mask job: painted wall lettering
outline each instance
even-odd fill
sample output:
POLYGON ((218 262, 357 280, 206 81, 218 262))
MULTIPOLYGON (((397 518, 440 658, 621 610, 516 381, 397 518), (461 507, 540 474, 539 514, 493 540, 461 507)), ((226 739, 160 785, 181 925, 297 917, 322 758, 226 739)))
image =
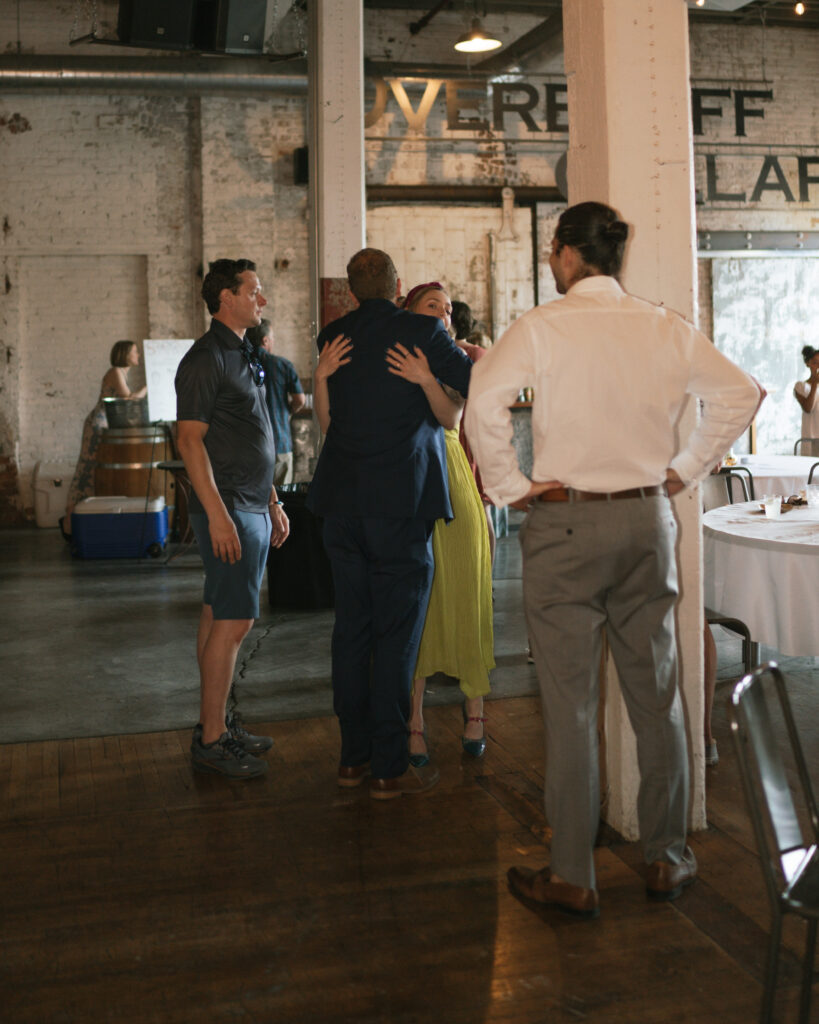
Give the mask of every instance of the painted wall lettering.
POLYGON ((694 136, 704 134, 703 117, 723 118, 723 106, 719 103, 706 105, 706 101, 734 98, 734 113, 735 135, 740 137, 746 136, 745 122, 748 117, 764 118, 765 111, 763 107, 748 106, 748 101, 773 101, 773 90, 754 90, 722 88, 704 88, 694 87, 691 92, 692 100, 692 114, 693 132, 694 136))
MULTIPOLYGON (((691 88, 692 129, 697 142, 698 186, 704 202, 773 205, 819 202, 819 153, 811 151, 766 153, 765 119, 770 116, 775 90, 716 84, 691 88), (709 144, 698 138, 707 135, 710 128, 717 137, 718 152, 703 152, 709 144), (753 138, 747 142, 726 142, 725 135, 730 126, 736 139, 753 138)), ((482 79, 371 79, 370 86, 371 106, 365 117, 365 127, 370 130, 384 117, 392 100, 399 113, 390 130, 391 137, 402 130, 429 133, 458 132, 463 143, 500 137, 512 151, 516 140, 522 143, 542 138, 547 145, 568 134, 568 95, 566 82, 530 76, 522 80, 493 82, 482 79)))
POLYGON ((768 195, 773 194, 788 203, 799 201, 805 203, 819 199, 819 155, 814 156, 758 155, 744 157, 743 166, 753 158, 758 162, 752 176, 745 178, 749 185, 755 182, 749 198, 745 191, 726 191, 720 185, 720 159, 730 162, 731 158, 715 154, 704 154, 706 187, 704 197, 706 201, 742 203, 749 202, 759 202, 768 195), (794 193, 794 178, 798 195, 798 201, 794 193), (815 186, 812 195, 810 186, 815 186), (794 162, 796 171, 794 176, 794 162))
MULTIPOLYGON (((450 130, 484 132, 491 129, 487 114, 491 108, 491 127, 494 132, 506 132, 519 120, 528 132, 544 134, 568 132, 566 84, 557 82, 546 82, 541 85, 524 82, 488 83, 484 80, 467 80, 423 79, 424 91, 416 107, 410 99, 406 88, 410 80, 374 78, 369 81, 375 90, 371 108, 365 112, 365 130, 374 127, 385 114, 391 93, 409 129, 424 132, 434 104, 443 90, 446 107, 446 128, 450 130), (475 116, 464 116, 467 111, 475 116)), ((415 78, 416 89, 420 82, 415 78)))

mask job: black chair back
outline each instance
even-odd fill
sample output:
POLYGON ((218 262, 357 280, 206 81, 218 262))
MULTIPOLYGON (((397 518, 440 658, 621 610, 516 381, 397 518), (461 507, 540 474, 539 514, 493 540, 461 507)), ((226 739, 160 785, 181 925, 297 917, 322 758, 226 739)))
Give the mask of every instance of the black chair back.
POLYGON ((800 1007, 800 1024, 808 1024, 819 909, 819 814, 783 675, 775 663, 769 663, 748 674, 736 685, 729 703, 729 716, 744 788, 772 910, 772 924, 761 1016, 763 1022, 772 1020, 774 998, 781 940, 782 916, 791 912, 808 921, 800 1007), (787 744, 776 734, 770 708, 775 699, 784 722, 787 744), (791 789, 782 748, 788 749, 796 770, 798 786, 791 789), (804 835, 794 796, 795 792, 813 835, 804 835))

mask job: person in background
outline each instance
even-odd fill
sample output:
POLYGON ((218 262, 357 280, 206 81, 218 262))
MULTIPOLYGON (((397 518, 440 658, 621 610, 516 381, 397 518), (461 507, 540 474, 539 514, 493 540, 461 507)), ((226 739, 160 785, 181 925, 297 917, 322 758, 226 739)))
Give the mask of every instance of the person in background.
POLYGON ((347 265, 348 283, 359 307, 324 327, 317 340, 320 355, 315 373, 314 408, 325 438, 308 496, 308 509, 324 519, 323 536, 335 583, 335 619, 332 641, 332 676, 334 707, 341 730, 341 754, 337 778, 339 787, 356 787, 371 775, 370 796, 379 801, 425 792, 438 782, 438 771, 431 765, 416 767, 409 763, 407 736, 412 681, 433 575, 432 534, 435 520, 453 518, 448 485, 444 434, 421 387, 389 372, 386 353, 398 340, 410 351, 422 352, 433 375, 465 397, 472 365, 437 319, 397 309, 394 300, 401 290, 395 266, 387 253, 367 247, 354 255, 347 265))
POLYGON ((274 336, 270 320, 263 318, 258 326, 247 329, 246 338, 257 350, 258 358, 265 372, 265 397, 273 428, 276 453, 274 485, 290 484, 293 479, 293 448, 290 424, 290 417, 304 407, 306 400, 300 380, 293 364, 282 356, 274 354, 274 336))
POLYGON ((819 404, 817 400, 819 389, 819 350, 807 345, 802 348, 802 355, 804 362, 810 372, 807 381, 799 381, 795 384, 793 393, 802 410, 801 437, 818 439, 802 445, 799 450, 800 454, 814 456, 819 456, 819 404))
POLYGON ((103 400, 107 398, 119 398, 129 400, 139 400, 147 395, 147 385, 132 391, 128 383, 128 371, 139 364, 140 353, 136 343, 129 340, 120 340, 113 345, 110 355, 111 366, 102 379, 100 394, 97 402, 84 421, 80 454, 69 490, 65 515, 60 521, 61 530, 67 539, 71 534, 71 515, 76 503, 94 494, 94 471, 96 463, 96 453, 99 446, 102 433, 108 427, 103 400))
POLYGON ((465 341, 473 330, 475 325, 475 321, 471 309, 467 303, 459 300, 452 300, 451 327, 450 332, 457 342, 461 342, 465 341))
MULTIPOLYGON (((466 353, 472 362, 476 362, 486 354, 486 347, 470 342, 468 339, 475 329, 476 323, 470 307, 464 302, 456 300, 452 302, 452 331, 456 342, 466 353)), ((496 536, 491 512, 492 502, 483 487, 480 472, 469 444, 465 430, 463 416, 459 424, 459 439, 474 478, 483 508, 487 527, 491 565, 494 565, 496 545, 496 536)))
MULTIPOLYGON (((387 353, 390 372, 421 387, 437 420, 444 428, 449 489, 454 517, 453 521, 437 520, 433 531, 434 575, 415 672, 409 727, 410 762, 417 767, 427 764, 429 757, 423 714, 423 699, 427 677, 439 672, 457 678, 464 697, 462 747, 467 754, 480 758, 485 750, 483 699, 490 691, 489 672, 494 667, 491 557, 483 509, 474 478, 457 433, 464 403, 459 394, 440 384, 433 375, 422 352, 410 353, 404 345, 397 345, 387 353)), ((450 298, 437 281, 412 288, 405 300, 404 309, 439 319, 448 329, 450 321, 450 298)))
POLYGON ((476 324, 476 325, 467 337, 466 340, 468 344, 476 346, 482 349, 489 350, 492 346, 492 339, 486 331, 476 324))
POLYGON ((669 497, 703 476, 749 425, 765 394, 752 378, 726 358, 702 333, 672 311, 626 294, 618 282, 629 229, 611 207, 587 201, 562 212, 553 238, 550 265, 561 299, 533 309, 515 322, 472 372, 466 427, 490 497, 528 511, 521 533, 525 609, 541 692, 546 744, 545 807, 553 834, 548 868, 511 867, 508 873, 510 891, 525 902, 551 906, 586 919, 599 915, 593 848, 599 822, 598 713, 602 631, 605 627, 637 745, 640 780, 637 811, 646 864, 646 888, 649 899, 674 900, 697 876, 696 858, 686 843, 688 804, 688 751, 678 672, 675 608, 679 591, 675 550, 676 523, 669 497), (521 472, 513 449, 510 407, 521 387, 534 387, 532 480, 521 472), (689 393, 704 399, 703 415, 681 451, 676 451, 675 424, 689 393), (576 382, 586 381, 582 413, 578 410, 576 382))
POLYGON ((275 456, 273 430, 264 397, 264 372, 244 332, 260 323, 265 301, 252 260, 221 259, 212 263, 202 285, 202 296, 213 318, 209 330, 193 344, 180 362, 176 376, 178 448, 192 485, 189 516, 206 574, 197 640, 197 656, 200 678, 200 720, 192 732, 191 757, 193 770, 242 780, 266 773, 267 763, 256 755, 271 748, 271 737, 250 735, 235 713, 226 713, 238 650, 259 613, 259 593, 270 546, 280 547, 289 534, 289 523, 273 483, 275 456))

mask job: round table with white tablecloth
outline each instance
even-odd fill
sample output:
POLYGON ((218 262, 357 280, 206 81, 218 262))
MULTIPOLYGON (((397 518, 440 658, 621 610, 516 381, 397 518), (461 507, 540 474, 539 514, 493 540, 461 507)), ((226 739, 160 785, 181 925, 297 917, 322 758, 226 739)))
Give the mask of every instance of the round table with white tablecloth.
MULTIPOLYGON (((810 456, 756 454, 739 456, 738 469, 747 468, 752 474, 756 499, 768 494, 778 494, 786 497, 795 494, 805 488, 810 469, 819 459, 810 456)), ((819 469, 814 476, 814 482, 819 483, 819 469)))
POLYGON ((819 507, 797 507, 785 512, 777 519, 767 519, 758 502, 747 502, 717 508, 703 514, 704 592, 706 606, 724 615, 740 619, 749 627, 753 640, 771 646, 783 654, 798 656, 819 655, 819 507))

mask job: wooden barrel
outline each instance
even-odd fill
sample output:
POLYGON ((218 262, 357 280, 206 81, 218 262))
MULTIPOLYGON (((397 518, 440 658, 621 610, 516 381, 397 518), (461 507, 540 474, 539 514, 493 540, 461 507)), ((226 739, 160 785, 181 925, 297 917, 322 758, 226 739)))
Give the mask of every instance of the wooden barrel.
POLYGON ((95 495, 119 495, 144 498, 164 497, 170 513, 174 505, 175 488, 172 475, 158 468, 158 464, 172 458, 170 438, 164 426, 138 426, 103 430, 96 454, 95 481, 95 495))

